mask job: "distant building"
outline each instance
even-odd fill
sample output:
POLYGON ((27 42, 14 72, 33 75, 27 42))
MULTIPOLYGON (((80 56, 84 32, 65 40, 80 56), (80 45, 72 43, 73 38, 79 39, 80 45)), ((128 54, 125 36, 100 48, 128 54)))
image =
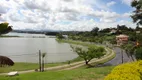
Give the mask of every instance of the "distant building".
POLYGON ((110 34, 115 34, 117 31, 118 30, 112 29, 110 32, 110 34))
POLYGON ((63 35, 62 34, 63 38, 68 39, 68 35, 63 35))
POLYGON ((137 34, 142 33, 140 31, 136 31, 137 34))
POLYGON ((116 36, 116 41, 118 46, 119 46, 128 42, 128 40, 129 36, 121 34, 121 35, 116 36))

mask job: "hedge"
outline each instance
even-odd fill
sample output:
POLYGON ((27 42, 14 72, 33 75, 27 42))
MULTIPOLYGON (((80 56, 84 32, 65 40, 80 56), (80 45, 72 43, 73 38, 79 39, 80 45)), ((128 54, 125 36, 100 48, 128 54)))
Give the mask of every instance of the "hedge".
POLYGON ((142 78, 142 60, 140 60, 140 61, 128 63, 122 64, 115 67, 111 72, 111 73, 106 76, 104 80, 141 80, 142 78))

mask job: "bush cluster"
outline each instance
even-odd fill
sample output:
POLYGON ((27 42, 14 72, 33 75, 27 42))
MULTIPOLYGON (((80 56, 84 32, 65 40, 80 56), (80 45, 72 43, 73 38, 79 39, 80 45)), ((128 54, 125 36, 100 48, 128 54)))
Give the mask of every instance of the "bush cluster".
POLYGON ((141 80, 142 78, 142 60, 139 61, 130 63, 128 63, 122 64, 115 67, 111 72, 111 73, 106 76, 104 80, 141 80))

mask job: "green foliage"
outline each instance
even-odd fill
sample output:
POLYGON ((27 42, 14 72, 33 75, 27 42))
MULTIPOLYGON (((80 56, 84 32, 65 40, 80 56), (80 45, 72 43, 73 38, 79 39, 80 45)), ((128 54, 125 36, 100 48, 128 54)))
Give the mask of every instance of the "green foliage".
POLYGON ((142 47, 138 47, 136 50, 135 56, 137 60, 142 60, 142 47))
POLYGON ((141 47, 142 45, 142 34, 140 33, 136 35, 136 37, 141 47))
MULTIPOLYGON (((5 67, 0 67, 0 73, 7 73, 11 71, 18 71, 31 70, 38 69, 39 68, 39 64, 37 63, 15 63, 14 66, 11 66, 7 67, 9 66, 5 67)), ((51 63, 45 64, 45 67, 50 67, 57 66, 65 64, 67 64, 67 62, 65 63, 51 63)), ((1 79, 0 78, 0 80, 1 80, 1 79)))
POLYGON ((108 76, 105 76, 107 77, 103 80, 141 80, 142 78, 142 61, 138 61, 136 62, 123 64, 115 67, 108 76))
POLYGON ((12 30, 11 26, 7 26, 10 24, 8 23, 1 23, 0 26, 0 35, 3 34, 10 32, 12 30))
POLYGON ((92 32, 98 32, 99 30, 99 28, 98 27, 94 27, 91 31, 92 32))
POLYGON ((63 38, 62 34, 58 34, 55 36, 59 39, 63 39, 64 37, 63 38))
POLYGON ((119 46, 123 49, 124 49, 128 57, 134 61, 133 55, 134 55, 136 47, 133 43, 129 42, 127 44, 119 46))
MULTIPOLYGON (((71 40, 67 40, 61 39, 63 40, 58 40, 58 42, 62 42, 72 44, 84 46, 89 47, 96 47, 96 45, 95 44, 91 44, 87 42, 75 41, 71 40)), ((104 63, 108 61, 109 61, 114 58, 116 54, 115 53, 115 52, 108 48, 106 48, 108 52, 106 53, 108 54, 104 55, 108 57, 107 58, 105 57, 105 59, 103 59, 99 61, 98 60, 95 64, 94 62, 93 65, 95 65, 99 63, 104 63)), ((77 61, 82 61, 83 59, 84 58, 78 57, 77 61)), ((74 47, 71 45, 72 48, 76 48, 74 47)), ((75 60, 76 62, 76 59, 75 60)), ((72 61, 71 60, 71 62, 72 62, 72 61)), ((74 62, 74 61, 73 60, 73 62, 74 62)), ((92 65, 93 64, 91 64, 91 65, 92 65)))
POLYGON ((135 8, 137 10, 134 11, 134 15, 131 16, 133 20, 134 23, 137 23, 137 25, 142 25, 142 0, 134 0, 131 4, 131 6, 135 8))
POLYGON ((2 32, 7 29, 9 24, 7 23, 1 23, 0 26, 0 32, 2 32))
POLYGON ((120 30, 128 30, 128 27, 125 25, 117 25, 117 29, 120 30))
POLYGON ((92 35, 94 36, 98 35, 99 28, 98 27, 94 27, 91 31, 92 35))
POLYGON ((96 47, 98 46, 94 47, 88 47, 88 50, 85 50, 80 47, 75 47, 71 46, 73 50, 74 51, 82 58, 85 60, 85 61, 87 65, 89 61, 90 62, 93 58, 99 58, 105 55, 105 49, 102 47, 96 47))
POLYGON ((136 46, 130 43, 127 44, 121 46, 121 48, 125 50, 127 54, 128 53, 129 55, 133 55, 134 53, 135 47, 136 46))
POLYGON ((108 33, 112 30, 110 28, 106 28, 99 31, 102 33, 108 33))
POLYGON ((46 55, 46 53, 42 53, 42 57, 43 59, 46 55))
POLYGON ((132 34, 128 33, 129 35, 129 40, 132 41, 136 41, 136 34, 134 33, 132 34))
POLYGON ((4 76, 0 76, 0 80, 103 80, 103 79, 105 76, 106 75, 115 67, 111 66, 109 67, 104 67, 94 68, 90 68, 86 69, 82 68, 72 70, 56 71, 47 71, 40 73, 42 72, 35 72, 23 74, 21 74, 18 76, 8 77, 4 76))

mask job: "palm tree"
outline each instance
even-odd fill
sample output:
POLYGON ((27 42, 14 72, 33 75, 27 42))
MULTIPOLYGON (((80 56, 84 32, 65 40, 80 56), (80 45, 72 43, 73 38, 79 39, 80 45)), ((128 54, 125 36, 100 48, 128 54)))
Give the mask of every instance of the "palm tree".
POLYGON ((7 66, 5 65, 9 66, 13 66, 14 64, 14 62, 9 58, 5 56, 1 56, 0 54, 0 67, 7 66))
POLYGON ((44 71, 44 59, 46 55, 46 53, 42 53, 42 71, 44 71))

